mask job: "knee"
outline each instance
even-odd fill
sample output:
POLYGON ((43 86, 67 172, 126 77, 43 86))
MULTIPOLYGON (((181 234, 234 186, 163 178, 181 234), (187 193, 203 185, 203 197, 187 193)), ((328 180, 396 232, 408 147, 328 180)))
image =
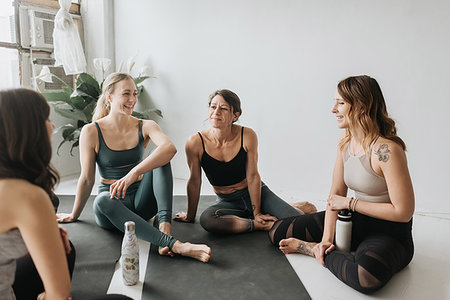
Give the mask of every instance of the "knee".
POLYGON ((200 225, 207 231, 213 233, 217 233, 218 231, 216 224, 217 218, 213 209, 207 209, 201 214, 200 219, 200 225))
POLYGON ((99 193, 95 199, 93 205, 94 213, 97 214, 101 213, 102 214, 106 215, 111 209, 115 202, 119 201, 116 199, 111 199, 110 195, 108 191, 104 191, 104 192, 99 193))

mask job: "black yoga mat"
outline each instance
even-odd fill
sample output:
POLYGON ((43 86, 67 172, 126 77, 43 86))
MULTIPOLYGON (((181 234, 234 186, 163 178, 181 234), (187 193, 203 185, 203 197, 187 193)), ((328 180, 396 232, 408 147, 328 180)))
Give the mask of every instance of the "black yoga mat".
MULTIPOLYGON (((74 223, 62 224, 67 230, 69 234, 69 238, 72 242, 76 250, 76 256, 75 267, 72 279, 72 299, 77 300, 87 299, 94 296, 105 295, 114 272, 115 264, 120 255, 122 239, 123 234, 118 231, 111 231, 105 230, 96 225, 94 218, 92 206, 94 197, 91 196, 88 201, 79 220, 74 223)), ((60 202, 58 212, 71 212, 74 200, 74 196, 67 196, 59 196, 60 202)))
MULTIPOLYGON (((270 243, 266 232, 256 232, 234 235, 214 235, 207 232, 199 225, 197 217, 196 223, 192 224, 173 222, 172 233, 178 240, 196 243, 207 243, 212 249, 212 254, 210 262, 205 264, 192 259, 179 256, 172 258, 158 255, 156 246, 152 245, 149 258, 143 290, 142 300, 157 299, 297 299, 311 299, 306 290, 284 255, 270 243)), ((174 196, 174 212, 186 210, 186 196, 174 196)), ((202 196, 200 202, 197 216, 207 207, 213 204, 215 200, 215 196, 202 196)))

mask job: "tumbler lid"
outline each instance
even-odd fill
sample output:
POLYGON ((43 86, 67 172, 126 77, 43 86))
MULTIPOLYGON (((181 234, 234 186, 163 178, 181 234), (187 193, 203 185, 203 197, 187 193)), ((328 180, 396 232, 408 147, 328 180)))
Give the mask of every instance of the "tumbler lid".
POLYGON ((125 226, 125 231, 134 231, 135 229, 135 223, 132 221, 127 221, 126 223, 125 221, 124 228, 125 226))
POLYGON ((339 220, 344 221, 350 221, 352 216, 352 212, 350 210, 346 209, 342 210, 338 213, 338 216, 339 220))

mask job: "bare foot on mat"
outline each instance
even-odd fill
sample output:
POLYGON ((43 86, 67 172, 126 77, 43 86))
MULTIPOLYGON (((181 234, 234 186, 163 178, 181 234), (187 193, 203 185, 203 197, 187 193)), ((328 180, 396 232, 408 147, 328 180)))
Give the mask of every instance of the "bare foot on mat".
POLYGON ((306 201, 302 201, 300 202, 290 203, 291 205, 292 206, 298 210, 306 214, 314 213, 317 212, 317 209, 314 204, 311 203, 306 201))

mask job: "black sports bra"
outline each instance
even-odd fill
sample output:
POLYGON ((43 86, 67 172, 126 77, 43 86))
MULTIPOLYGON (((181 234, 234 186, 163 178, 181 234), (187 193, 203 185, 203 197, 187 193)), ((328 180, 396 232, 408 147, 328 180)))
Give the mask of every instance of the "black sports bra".
POLYGON ((227 186, 232 185, 238 183, 242 181, 246 178, 246 171, 247 153, 243 147, 243 137, 244 127, 242 127, 241 134, 241 146, 240 150, 235 157, 231 160, 227 162, 220 161, 212 157, 206 152, 203 138, 200 132, 198 133, 202 141, 203 149, 204 151, 201 160, 201 165, 210 183, 214 186, 227 186))

